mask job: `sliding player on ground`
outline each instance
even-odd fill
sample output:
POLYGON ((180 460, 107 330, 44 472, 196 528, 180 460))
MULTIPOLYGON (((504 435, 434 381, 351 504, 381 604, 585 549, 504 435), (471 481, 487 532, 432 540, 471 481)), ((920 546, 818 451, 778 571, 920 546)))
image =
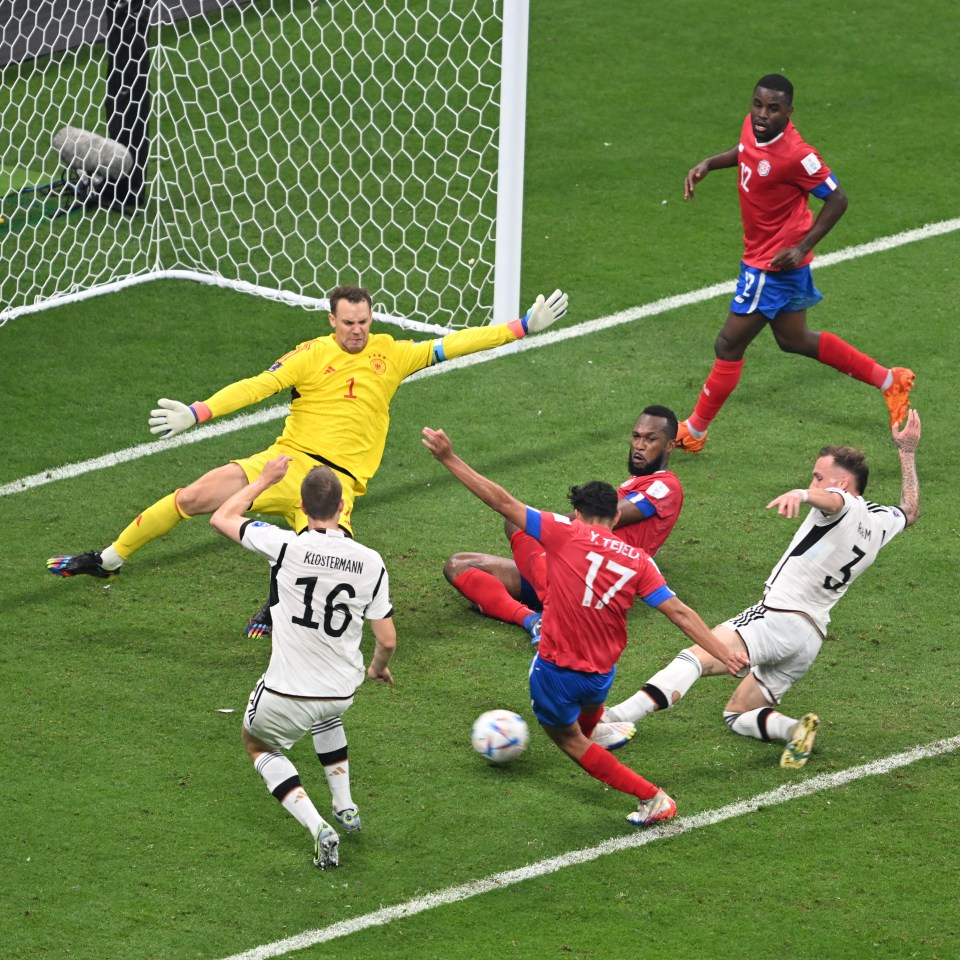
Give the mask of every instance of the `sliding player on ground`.
MULTIPOLYGON (((622 540, 653 557, 672 531, 682 508, 683 492, 680 480, 668 467, 670 453, 674 447, 678 424, 675 413, 666 406, 652 405, 644 409, 633 426, 627 460, 628 479, 617 487, 619 516, 615 529, 622 540)), ((459 552, 448 557, 443 571, 447 581, 476 606, 484 615, 523 627, 530 632, 533 643, 539 642, 543 593, 545 589, 545 554, 541 545, 513 524, 505 523, 505 533, 511 545, 512 559, 483 553, 459 552)))
MULTIPOLYGON (((778 710, 781 699, 811 668, 824 640, 832 608, 896 535, 917 521, 921 507, 915 456, 922 429, 917 411, 909 410, 904 428, 892 427, 892 439, 898 450, 901 470, 901 494, 899 506, 885 506, 864 499, 869 472, 863 452, 850 447, 827 446, 820 450, 808 488, 789 490, 766 505, 785 518, 797 518, 804 503, 811 509, 767 580, 763 600, 715 628, 714 635, 726 651, 747 652, 751 670, 733 692, 724 709, 724 719, 732 732, 759 740, 786 743, 780 760, 782 768, 802 768, 810 756, 819 723, 819 716, 808 712, 796 720, 778 710)), ((723 675, 727 659, 697 645, 685 650, 627 700, 607 710, 604 719, 635 722, 653 712, 673 707, 701 676, 723 675)))
MULTIPOLYGON (((49 558, 47 569, 63 578, 83 574, 101 578, 114 577, 135 552, 192 516, 210 514, 258 475, 267 462, 282 453, 292 460, 284 480, 263 492, 251 509, 284 518, 293 531, 306 528, 306 517, 300 507, 300 484, 311 468, 324 463, 336 472, 343 487, 344 506, 339 526, 351 535, 354 498, 364 495, 381 462, 389 426, 389 405, 403 381, 418 371, 450 359, 501 346, 545 329, 566 314, 568 297, 558 289, 546 299, 541 295, 523 317, 509 323, 458 331, 440 338, 420 342, 396 340, 389 334, 371 334, 372 301, 367 289, 342 285, 330 293, 330 335, 303 342, 261 373, 223 388, 204 401, 188 404, 163 398, 149 420, 151 432, 169 438, 197 424, 250 406, 289 388, 293 396, 282 434, 266 451, 219 466, 185 486, 174 490, 138 515, 110 545, 98 551, 49 558)), ((271 627, 268 604, 247 621, 248 636, 269 635, 271 627)))

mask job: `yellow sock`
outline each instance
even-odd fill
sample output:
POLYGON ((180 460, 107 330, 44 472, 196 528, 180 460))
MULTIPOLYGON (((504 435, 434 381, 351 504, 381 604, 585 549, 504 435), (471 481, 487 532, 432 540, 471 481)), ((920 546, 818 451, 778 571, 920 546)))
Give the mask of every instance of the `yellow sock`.
POLYGON ((190 518, 178 506, 176 500, 178 490, 149 507, 124 529, 111 546, 125 560, 142 547, 157 537, 167 533, 183 519, 190 518))

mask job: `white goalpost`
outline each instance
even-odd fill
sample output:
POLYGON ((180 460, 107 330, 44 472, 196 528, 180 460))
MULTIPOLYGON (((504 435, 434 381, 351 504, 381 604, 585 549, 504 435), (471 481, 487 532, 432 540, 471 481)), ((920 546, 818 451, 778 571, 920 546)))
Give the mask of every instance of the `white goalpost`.
POLYGON ((513 319, 519 310, 528 0, 12 0, 12 14, 0 27, 0 274, 0 326, 11 318, 161 278, 210 283, 309 309, 327 309, 326 293, 340 282, 360 283, 372 291, 376 318, 427 332, 513 319))

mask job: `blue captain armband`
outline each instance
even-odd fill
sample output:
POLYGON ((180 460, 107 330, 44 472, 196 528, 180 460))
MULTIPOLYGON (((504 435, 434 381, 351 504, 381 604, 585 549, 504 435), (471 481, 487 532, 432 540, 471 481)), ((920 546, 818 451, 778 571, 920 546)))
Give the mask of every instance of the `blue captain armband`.
POLYGON ((527 505, 526 510, 526 525, 525 532, 530 536, 539 541, 542 533, 541 524, 541 513, 527 505))
POLYGON ((674 592, 665 584, 648 595, 642 597, 643 601, 652 607, 657 607, 667 600, 676 596, 674 592))
POLYGON ((648 519, 656 515, 656 510, 653 504, 642 493, 631 493, 624 498, 634 505, 640 512, 644 519, 648 519))
POLYGON ((432 365, 446 361, 447 359, 443 346, 443 340, 441 339, 434 342, 432 350, 432 356, 431 365, 432 365))
POLYGON ((824 200, 839 188, 839 183, 832 174, 810 192, 819 199, 824 200))

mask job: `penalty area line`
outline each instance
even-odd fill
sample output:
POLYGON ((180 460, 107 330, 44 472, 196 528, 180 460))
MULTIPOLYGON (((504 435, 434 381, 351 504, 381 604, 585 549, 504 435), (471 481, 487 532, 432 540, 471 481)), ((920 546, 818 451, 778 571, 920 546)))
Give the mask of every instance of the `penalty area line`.
MULTIPOLYGON (((682 294, 668 297, 607 316, 520 340, 506 346, 454 359, 418 372, 404 382, 410 382, 491 361, 499 357, 541 348, 689 306, 732 293, 735 282, 731 280, 682 294)), ((169 440, 155 440, 88 460, 51 469, 0 485, 0 497, 28 491, 55 481, 74 478, 86 473, 107 468, 257 425, 286 417, 289 412, 289 406, 280 404, 211 424, 205 424, 169 440)), ((960 217, 913 229, 824 255, 816 260, 818 269, 960 230, 960 217)))
POLYGON ((526 866, 448 888, 325 927, 308 931, 228 957, 223 960, 267 960, 421 913, 598 859, 604 856, 678 836, 765 808, 841 787, 864 778, 886 774, 919 761, 956 751, 960 746, 960 736, 955 736, 832 774, 822 774, 800 782, 785 784, 771 791, 712 810, 686 817, 680 817, 654 828, 610 839, 592 847, 573 851, 526 866))

